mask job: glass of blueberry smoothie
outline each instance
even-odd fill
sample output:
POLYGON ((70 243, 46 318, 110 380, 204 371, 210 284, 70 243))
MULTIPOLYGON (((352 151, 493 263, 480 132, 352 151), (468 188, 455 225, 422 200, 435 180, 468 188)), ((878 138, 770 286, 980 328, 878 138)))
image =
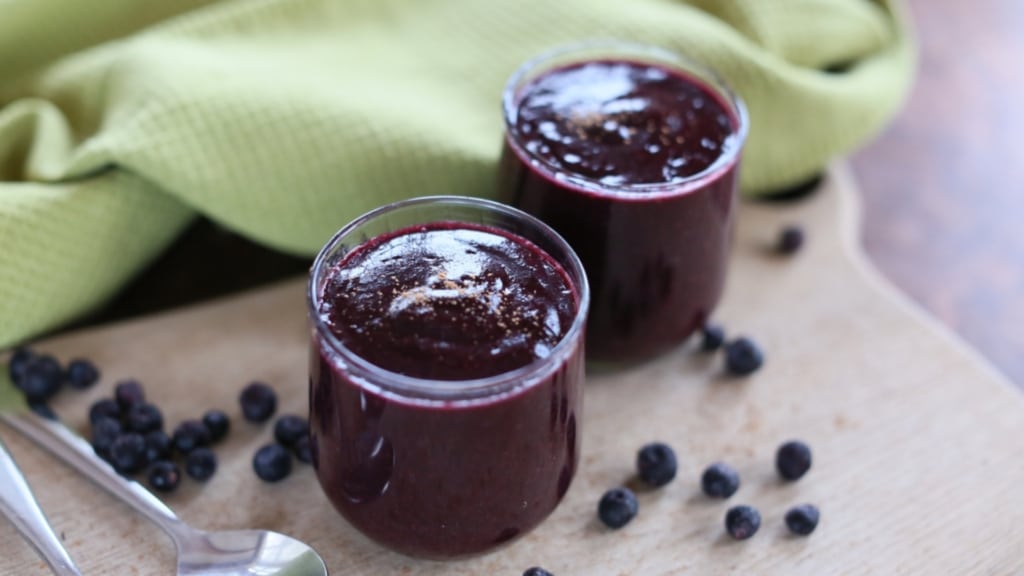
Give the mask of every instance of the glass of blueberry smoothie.
POLYGON ((542 219, 560 233, 578 253, 589 277, 592 293, 586 341, 589 358, 616 363, 644 360, 678 345, 705 322, 722 295, 735 215, 739 164, 748 124, 744 104, 714 72, 684 57, 655 48, 615 42, 593 42, 561 48, 527 62, 509 79, 503 97, 506 132, 498 186, 500 199, 542 219))
POLYGON ((311 324, 310 413, 312 456, 318 479, 329 500, 353 526, 378 543, 410 556, 445 558, 484 552, 530 531, 554 510, 572 482, 579 456, 585 322, 590 292, 581 263, 566 242, 538 219, 493 201, 456 197, 428 197, 404 201, 374 210, 343 227, 321 251, 312 268, 308 297, 311 324))

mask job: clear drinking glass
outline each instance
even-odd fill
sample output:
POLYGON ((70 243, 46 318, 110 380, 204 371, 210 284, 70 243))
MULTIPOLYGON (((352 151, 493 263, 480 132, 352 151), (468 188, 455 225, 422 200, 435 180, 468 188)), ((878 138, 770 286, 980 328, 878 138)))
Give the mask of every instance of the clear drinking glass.
POLYGON ((318 480, 332 503, 352 525, 377 542, 402 553, 416 556, 444 558, 483 552, 527 533, 553 511, 572 482, 579 456, 583 380, 583 339, 590 292, 582 266, 569 245, 546 225, 521 211, 491 201, 459 197, 424 197, 400 202, 371 211, 342 228, 323 248, 312 267, 308 296, 311 329, 310 414, 312 452, 318 480), (561 339, 544 356, 518 368, 487 377, 466 379, 424 379, 389 371, 385 360, 372 363, 353 351, 329 326, 325 314, 325 289, 333 269, 348 266, 346 258, 362 246, 412 230, 458 230, 463 228, 496 231, 528 246, 563 271, 572 290, 557 297, 572 299, 573 313, 561 339))
POLYGON ((588 272, 592 293, 587 335, 587 355, 598 361, 625 362, 647 359, 682 342, 706 321, 722 295, 735 217, 739 165, 749 123, 743 101, 711 70, 688 57, 652 47, 618 42, 588 42, 556 49, 526 62, 510 77, 502 97, 506 130, 498 183, 499 199, 536 216, 555 228, 575 249, 588 272))

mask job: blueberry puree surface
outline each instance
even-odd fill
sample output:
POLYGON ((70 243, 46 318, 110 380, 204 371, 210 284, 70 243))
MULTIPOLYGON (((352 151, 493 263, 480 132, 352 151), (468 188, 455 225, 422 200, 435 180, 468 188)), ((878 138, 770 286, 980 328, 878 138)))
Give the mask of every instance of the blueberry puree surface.
POLYGON ((606 186, 670 183, 678 183, 706 169, 719 158, 733 134, 732 120, 724 105, 696 81, 659 67, 628 62, 598 61, 560 69, 542 76, 531 85, 519 102, 515 132, 523 148, 534 157, 542 159, 564 173, 584 177, 606 186))
MULTIPOLYGON (((582 406, 583 354, 581 338, 571 342, 563 358, 559 347, 556 364, 530 379, 515 382, 500 392, 458 401, 424 399, 384 385, 366 385, 373 376, 357 375, 337 362, 337 354, 321 332, 314 330, 310 367, 310 436, 313 464, 326 495, 346 519, 368 537, 399 552, 419 557, 448 558, 484 552, 527 533, 551 513, 568 489, 577 467, 580 444, 577 420, 582 406)), ((325 280, 319 309, 323 323, 347 349, 380 368, 419 379, 420 384, 458 388, 461 381, 498 375, 548 357, 565 336, 578 312, 578 295, 564 268, 530 242, 502 231, 468 224, 441 223, 407 228, 369 240, 335 265, 325 280)))
POLYGON ((325 288, 321 313, 330 330, 355 354, 390 371, 423 379, 460 380, 488 377, 518 368, 549 355, 570 327, 575 314, 575 297, 564 269, 532 245, 493 230, 443 224, 404 230, 375 240, 351 254, 332 270, 325 288))
POLYGON ((499 199, 540 218, 561 234, 576 251, 584 265, 592 291, 586 343, 588 355, 597 360, 634 361, 654 356, 682 342, 705 322, 719 300, 723 287, 732 233, 742 133, 738 114, 722 95, 699 78, 676 68, 627 60, 591 60, 547 70, 516 90, 511 111, 506 110, 507 129, 498 182, 499 199))

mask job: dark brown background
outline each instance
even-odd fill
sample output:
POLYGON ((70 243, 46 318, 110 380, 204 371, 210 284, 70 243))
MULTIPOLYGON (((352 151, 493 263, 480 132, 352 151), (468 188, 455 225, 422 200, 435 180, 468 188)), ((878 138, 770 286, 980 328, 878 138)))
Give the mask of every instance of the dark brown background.
MULTIPOLYGON (((887 277, 977 348, 1018 385, 1024 387, 1024 188, 1024 14, 1022 0, 909 0, 920 46, 919 77, 904 110, 883 134, 851 159, 865 202, 864 243, 871 258, 887 277)), ((304 271, 309 262, 272 253, 200 221, 169 252, 92 322, 126 316, 232 291, 304 271)))
POLYGON ((871 259, 886 276, 969 342, 1020 386, 1024 388, 1024 3, 1020 0, 910 0, 920 48, 919 73, 916 86, 901 115, 881 137, 852 158, 865 203, 864 243, 871 259))

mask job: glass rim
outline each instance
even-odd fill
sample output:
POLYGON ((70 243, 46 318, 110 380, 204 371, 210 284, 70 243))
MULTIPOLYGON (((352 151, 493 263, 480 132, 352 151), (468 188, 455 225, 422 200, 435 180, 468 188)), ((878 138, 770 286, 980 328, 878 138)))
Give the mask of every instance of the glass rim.
MULTIPOLYGON (((489 400, 521 388, 530 387, 554 371, 582 343, 590 297, 588 280, 579 257, 564 238, 542 221, 516 208, 491 200, 475 197, 451 195, 433 195, 400 200, 370 210, 342 227, 324 244, 312 264, 307 285, 307 309, 310 321, 321 342, 325 343, 328 352, 341 358, 350 372, 353 367, 360 373, 356 385, 386 396, 419 403, 451 405, 489 400), (408 207, 428 204, 439 204, 480 208, 500 213, 533 226, 565 251, 569 262, 564 262, 534 241, 514 231, 502 230, 529 242, 564 269, 576 296, 576 310, 570 327, 546 357, 536 359, 527 365, 488 377, 460 380, 439 380, 403 375, 372 363, 350 350, 327 326, 320 314, 321 288, 332 252, 345 237, 361 226, 386 214, 408 207)), ((438 218, 429 222, 460 222, 438 218)))
POLYGON ((652 45, 611 39, 594 39, 560 45, 539 54, 523 62, 511 75, 505 85, 502 96, 502 106, 506 132, 505 140, 519 158, 536 167, 540 175, 560 185, 570 185, 585 192, 627 200, 647 200, 684 195, 698 188, 736 164, 745 145, 749 129, 749 118, 745 102, 713 68, 683 54, 652 45), (588 59, 582 55, 589 51, 614 53, 620 52, 658 60, 683 72, 698 71, 702 80, 725 101, 736 124, 732 136, 734 144, 727 149, 711 164, 702 170, 675 182, 658 182, 616 185, 605 184, 594 178, 570 173, 551 162, 524 149, 514 136, 519 109, 519 84, 533 71, 546 63, 577 53, 582 57, 565 63, 582 62, 588 59))

